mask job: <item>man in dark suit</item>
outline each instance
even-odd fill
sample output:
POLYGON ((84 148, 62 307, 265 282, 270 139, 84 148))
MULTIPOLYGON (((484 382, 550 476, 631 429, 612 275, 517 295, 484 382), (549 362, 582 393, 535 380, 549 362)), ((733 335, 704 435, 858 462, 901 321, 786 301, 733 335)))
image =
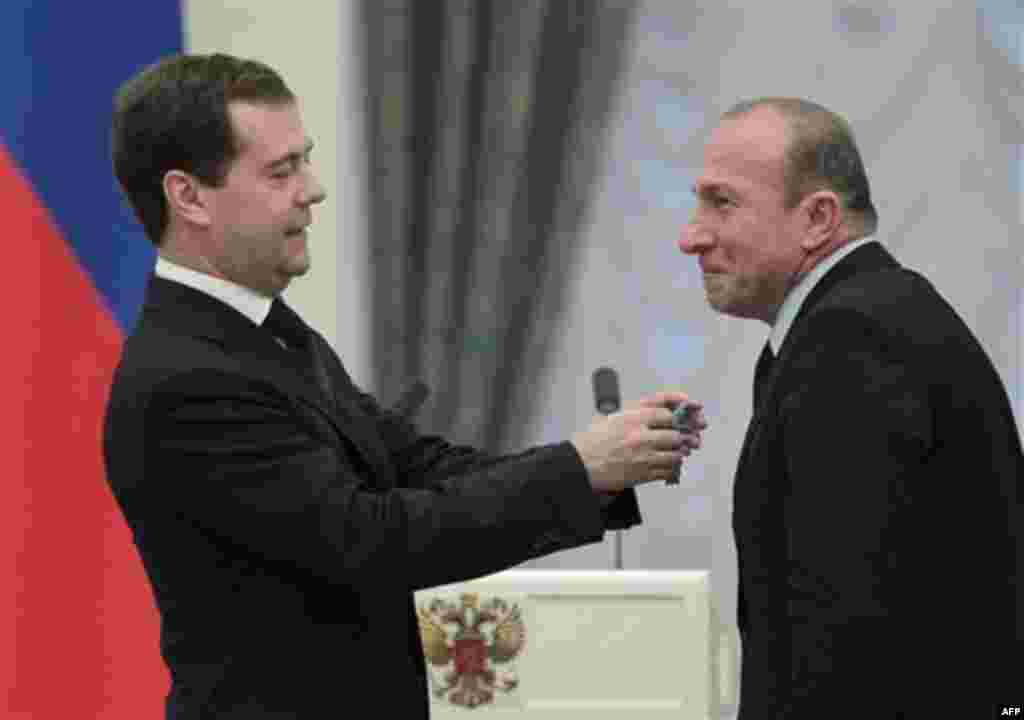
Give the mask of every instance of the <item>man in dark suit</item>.
POLYGON ((167 718, 426 718, 428 714, 424 659, 411 597, 414 590, 497 572, 542 554, 601 540, 606 528, 624 528, 641 522, 633 485, 671 478, 682 459, 699 444, 699 431, 684 435, 671 428, 671 406, 687 400, 680 392, 660 392, 621 412, 596 419, 570 440, 499 458, 418 434, 410 423, 355 387, 333 350, 280 299, 279 294, 309 267, 307 236, 314 206, 326 197, 310 168, 310 148, 295 98, 277 74, 260 63, 215 55, 171 57, 131 79, 118 93, 113 124, 113 161, 118 180, 160 254, 139 321, 127 339, 111 391, 105 423, 104 452, 110 485, 133 532, 162 616, 161 647, 173 680, 166 707, 167 718))
POLYGON ((923 276, 904 268, 871 237, 878 223, 861 160, 847 123, 827 109, 801 99, 767 98, 741 103, 725 114, 705 147, 703 169, 694 187, 698 206, 679 243, 683 252, 698 255, 709 305, 721 313, 767 322, 772 332, 757 365, 754 409, 735 477, 733 523, 739 563, 738 623, 743 647, 740 720, 828 718, 987 717, 995 702, 1019 701, 1024 682, 1021 666, 1021 486, 1024 470, 1020 439, 1005 389, 984 350, 952 308, 923 276))

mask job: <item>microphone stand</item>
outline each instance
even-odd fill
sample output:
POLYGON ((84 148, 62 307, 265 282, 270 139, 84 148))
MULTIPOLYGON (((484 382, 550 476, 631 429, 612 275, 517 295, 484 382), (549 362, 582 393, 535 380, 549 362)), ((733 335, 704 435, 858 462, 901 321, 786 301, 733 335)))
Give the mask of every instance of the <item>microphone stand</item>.
POLYGON ((613 543, 613 566, 615 570, 623 570, 622 547, 622 530, 617 530, 614 532, 613 543))
MULTIPOLYGON (((621 397, 619 389, 618 376, 614 369, 607 367, 600 367, 593 373, 592 379, 596 409, 601 414, 605 416, 618 412, 621 408, 621 397)), ((622 548, 622 530, 615 530, 613 540, 613 559, 614 569, 619 570, 623 569, 622 548)))
MULTIPOLYGON (((623 554, 622 549, 623 545, 622 530, 615 530, 613 537, 613 569, 619 570, 623 570, 623 554)), ((606 416, 615 412, 620 408, 612 406, 610 403, 599 403, 598 410, 601 414, 606 416)))

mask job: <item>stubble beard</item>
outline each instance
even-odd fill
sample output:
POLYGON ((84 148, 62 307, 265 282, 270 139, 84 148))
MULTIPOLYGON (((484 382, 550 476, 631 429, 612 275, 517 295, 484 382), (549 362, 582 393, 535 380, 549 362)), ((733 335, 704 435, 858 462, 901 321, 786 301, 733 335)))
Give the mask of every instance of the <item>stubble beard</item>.
POLYGON ((710 307, 719 313, 731 314, 730 309, 733 305, 736 293, 735 283, 734 279, 721 273, 704 273, 703 282, 707 301, 710 307))
POLYGON ((746 285, 737 276, 721 273, 704 273, 703 280, 707 302, 712 309, 719 313, 740 318, 751 318, 756 316, 751 307, 752 303, 753 288, 746 285))

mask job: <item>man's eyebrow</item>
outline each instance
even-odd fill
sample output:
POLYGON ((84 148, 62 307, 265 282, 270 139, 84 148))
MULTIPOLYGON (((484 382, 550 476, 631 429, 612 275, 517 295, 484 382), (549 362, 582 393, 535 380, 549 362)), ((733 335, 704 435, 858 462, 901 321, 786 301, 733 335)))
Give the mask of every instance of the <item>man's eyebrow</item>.
POLYGON ((265 165, 265 169, 269 170, 285 163, 291 163, 301 159, 307 155, 312 151, 314 144, 311 139, 307 139, 303 147, 302 151, 293 151, 289 152, 284 155, 269 162, 265 165))
POLYGON ((710 182, 701 185, 699 189, 695 184, 691 188, 693 194, 698 196, 703 195, 705 196, 717 193, 730 192, 731 189, 721 184, 714 182, 710 182))

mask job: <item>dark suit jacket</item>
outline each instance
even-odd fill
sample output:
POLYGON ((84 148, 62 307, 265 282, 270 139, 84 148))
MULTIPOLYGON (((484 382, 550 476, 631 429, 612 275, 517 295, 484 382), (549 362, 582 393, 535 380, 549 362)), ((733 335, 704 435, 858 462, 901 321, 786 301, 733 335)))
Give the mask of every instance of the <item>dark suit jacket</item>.
POLYGON ((1022 450, 1007 395, 988 357, 964 323, 925 278, 902 267, 876 242, 853 251, 830 270, 810 294, 780 349, 761 407, 756 409, 745 440, 735 482, 733 522, 739 562, 738 618, 743 648, 740 720, 928 717, 979 718, 988 716, 994 703, 1022 697, 1021 610, 1022 450))
POLYGON ((425 669, 411 594, 415 590, 501 571, 537 555, 601 540, 606 527, 622 528, 641 522, 634 492, 603 503, 591 490, 585 468, 570 443, 560 443, 512 456, 493 457, 425 435, 355 387, 332 349, 316 334, 317 375, 331 386, 328 393, 267 332, 230 307, 201 292, 153 276, 140 321, 126 341, 109 400, 103 444, 109 483, 133 532, 162 616, 161 649, 172 676, 167 718, 257 718, 428 717, 425 669))

